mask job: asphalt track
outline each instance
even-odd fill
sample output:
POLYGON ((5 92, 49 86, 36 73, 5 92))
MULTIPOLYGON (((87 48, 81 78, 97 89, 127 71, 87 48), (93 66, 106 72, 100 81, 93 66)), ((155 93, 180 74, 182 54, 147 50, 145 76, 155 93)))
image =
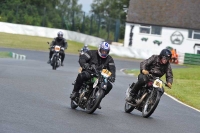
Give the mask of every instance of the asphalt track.
MULTIPOLYGON (((12 59, 0 59, 0 133, 95 133, 164 133, 200 133, 200 112, 196 111, 177 102, 165 95, 164 94, 157 108, 150 118, 147 119, 142 117, 141 112, 134 110, 132 113, 128 114, 124 112, 124 104, 125 92, 128 86, 132 81, 136 81, 136 77, 123 74, 120 70, 123 68, 128 68, 139 69, 139 61, 131 61, 115 60, 117 71, 117 78, 114 87, 108 95, 103 100, 101 104, 102 108, 101 110, 96 110, 94 114, 87 114, 81 109, 72 110, 70 107, 70 101, 69 97, 73 86, 70 84, 76 79, 78 68, 78 55, 74 55, 66 54, 64 66, 59 68, 55 71, 46 63, 48 58, 48 52, 43 52, 12 49, 0 48, 0 51, 10 51, 26 55, 28 58, 24 61, 12 59)), ((173 64, 173 68, 180 67, 173 64)))

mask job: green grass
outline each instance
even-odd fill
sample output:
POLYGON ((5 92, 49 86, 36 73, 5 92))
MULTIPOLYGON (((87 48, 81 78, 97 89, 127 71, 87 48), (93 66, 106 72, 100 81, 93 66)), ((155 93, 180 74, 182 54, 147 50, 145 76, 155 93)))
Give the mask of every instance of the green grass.
MULTIPOLYGON (((191 106, 200 110, 200 72, 200 66, 197 66, 191 65, 186 68, 174 69, 173 68, 174 83, 173 81, 172 89, 165 89, 165 92, 176 98, 181 101, 191 106)), ((139 73, 139 70, 125 70, 125 73, 132 74, 134 74, 136 77, 139 73)), ((164 76, 162 78, 165 82, 165 76, 164 76)))
MULTIPOLYGON (((0 31, 0 47, 13 48, 21 49, 32 50, 45 51, 49 51, 49 44, 48 46, 47 42, 50 42, 54 39, 52 38, 39 37, 33 36, 21 35, 15 34, 1 33, 0 31)), ((66 51, 66 53, 72 53, 77 54, 78 52, 84 45, 85 44, 73 41, 67 40, 68 44, 68 49, 64 51, 66 51)), ((97 47, 89 46, 90 49, 97 49, 97 47)))
POLYGON ((11 58, 10 52, 0 52, 0 58, 11 58))

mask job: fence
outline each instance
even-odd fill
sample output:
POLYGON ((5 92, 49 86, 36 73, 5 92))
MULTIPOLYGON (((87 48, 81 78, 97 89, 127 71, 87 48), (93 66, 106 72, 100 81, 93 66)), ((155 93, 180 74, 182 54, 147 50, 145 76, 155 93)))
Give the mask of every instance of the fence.
POLYGON ((189 64, 196 65, 200 65, 200 54, 193 54, 185 53, 184 62, 184 64, 189 64))

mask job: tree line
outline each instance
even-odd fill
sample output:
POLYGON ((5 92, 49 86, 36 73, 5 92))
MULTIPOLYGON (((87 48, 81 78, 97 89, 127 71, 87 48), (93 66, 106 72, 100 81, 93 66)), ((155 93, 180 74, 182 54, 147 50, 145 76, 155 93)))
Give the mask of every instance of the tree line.
POLYGON ((82 9, 82 5, 78 4, 78 0, 0 0, 0 21, 5 22, 13 23, 30 25, 64 29, 83 33, 99 37, 110 40, 118 41, 118 38, 123 39, 125 26, 126 14, 125 10, 128 6, 130 0, 93 0, 93 3, 91 5, 91 10, 89 13, 85 13, 82 9))

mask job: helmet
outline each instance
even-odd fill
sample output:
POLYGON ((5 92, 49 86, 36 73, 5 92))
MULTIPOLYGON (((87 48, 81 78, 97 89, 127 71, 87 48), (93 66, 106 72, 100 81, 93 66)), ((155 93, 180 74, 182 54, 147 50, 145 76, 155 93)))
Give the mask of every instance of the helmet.
POLYGON ((98 53, 101 58, 106 58, 108 55, 110 51, 110 46, 107 42, 103 42, 99 45, 98 52, 98 53))
POLYGON ((58 38, 61 39, 63 38, 63 32, 61 31, 60 30, 57 34, 58 38))
POLYGON ((88 45, 86 44, 83 45, 86 47, 88 47, 88 45))
POLYGON ((167 49, 163 49, 160 53, 159 57, 161 58, 159 59, 163 58, 167 58, 165 59, 170 60, 172 55, 171 51, 167 49))

